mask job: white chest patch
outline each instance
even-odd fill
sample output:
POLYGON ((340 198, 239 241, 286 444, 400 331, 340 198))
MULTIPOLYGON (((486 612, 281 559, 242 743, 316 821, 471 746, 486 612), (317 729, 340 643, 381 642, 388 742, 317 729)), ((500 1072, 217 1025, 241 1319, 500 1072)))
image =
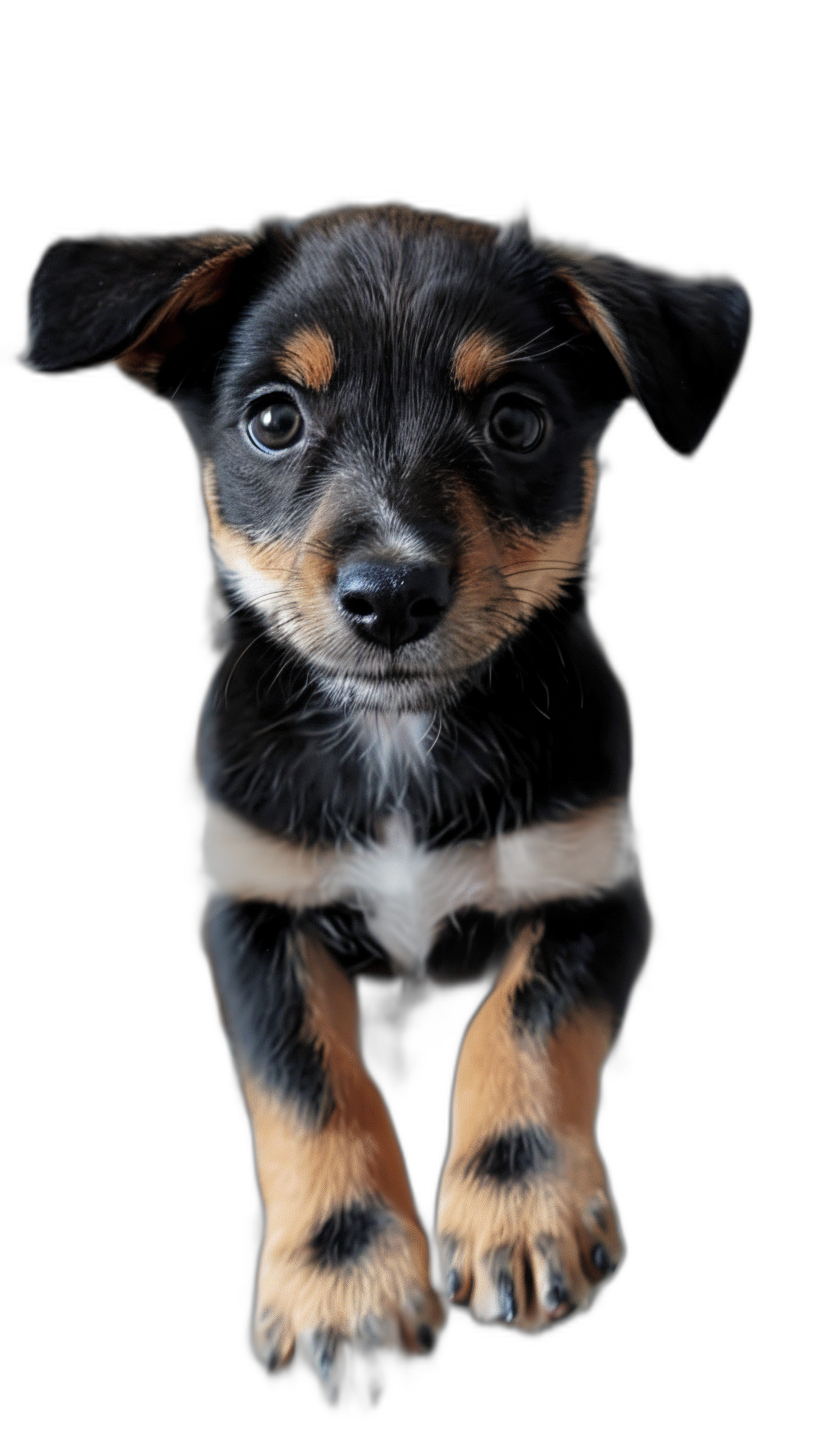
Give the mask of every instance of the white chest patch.
POLYGON ((205 837, 205 868, 221 891, 242 899, 260 899, 305 908, 341 902, 362 910, 371 932, 401 969, 419 971, 423 967, 441 920, 469 906, 500 913, 559 899, 603 892, 631 877, 636 867, 628 809, 624 802, 613 801, 560 822, 539 824, 483 840, 433 850, 415 842, 407 817, 397 813, 384 821, 378 841, 336 848, 305 848, 258 830, 220 806, 209 805, 205 837))
POLYGON ((444 849, 430 849, 416 840, 407 814, 396 812, 383 820, 377 844, 357 844, 351 852, 348 868, 355 889, 363 892, 372 910, 368 928, 395 966, 404 971, 421 970, 442 922, 458 910, 477 903, 490 878, 484 868, 444 849))
POLYGON ((376 801, 382 801, 387 795, 392 803, 398 806, 412 779, 426 780, 429 773, 428 751, 436 734, 432 722, 427 715, 405 713, 391 716, 383 713, 357 713, 354 724, 359 749, 361 766, 368 773, 369 787, 376 801))

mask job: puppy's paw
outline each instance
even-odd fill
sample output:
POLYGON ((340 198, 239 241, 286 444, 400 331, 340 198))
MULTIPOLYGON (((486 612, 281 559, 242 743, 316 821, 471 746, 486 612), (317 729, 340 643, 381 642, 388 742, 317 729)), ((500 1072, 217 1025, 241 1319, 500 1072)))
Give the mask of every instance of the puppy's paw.
POLYGON ((365 1198, 336 1207, 293 1242, 273 1228, 266 1236, 259 1265, 253 1333, 254 1352, 273 1371, 289 1362, 300 1341, 330 1396, 336 1394, 337 1357, 342 1340, 366 1348, 401 1345, 406 1351, 420 1353, 432 1350, 436 1331, 444 1319, 442 1306, 429 1281, 427 1243, 421 1230, 377 1198, 365 1198))
POLYGON ((560 1138, 557 1142, 543 1127, 528 1125, 510 1128, 449 1161, 442 1176, 438 1211, 438 1231, 447 1273, 447 1292, 453 1303, 468 1304, 477 1320, 499 1320, 528 1329, 540 1328, 589 1303, 600 1282, 613 1272, 622 1258, 623 1247, 602 1164, 593 1141, 560 1138))

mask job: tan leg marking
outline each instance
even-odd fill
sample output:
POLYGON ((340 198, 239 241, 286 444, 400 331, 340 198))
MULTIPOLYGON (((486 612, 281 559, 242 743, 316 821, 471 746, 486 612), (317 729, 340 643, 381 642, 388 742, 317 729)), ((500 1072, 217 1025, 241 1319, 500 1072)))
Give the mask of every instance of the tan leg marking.
POLYGON ((356 995, 352 984, 318 943, 303 941, 303 954, 312 1033, 322 1046, 335 1106, 324 1127, 312 1130, 256 1080, 246 1075, 242 1080, 253 1129, 257 1171, 265 1212, 265 1230, 258 1270, 252 1343, 259 1357, 272 1368, 289 1360, 298 1335, 316 1332, 335 1338, 375 1338, 385 1329, 397 1329, 407 1349, 427 1348, 431 1330, 442 1322, 441 1306, 429 1283, 427 1240, 416 1214, 403 1158, 384 1101, 363 1067, 359 1054, 356 995), (329 1262, 318 1259, 312 1241, 323 1225, 340 1211, 362 1205, 376 1207, 382 1216, 370 1243, 357 1257, 329 1262))
POLYGON ((476 1318, 510 1320, 528 1328, 537 1328, 588 1302, 597 1282, 621 1260, 622 1245, 594 1133, 601 1068, 611 1042, 611 1026, 601 1014, 584 1008, 565 1020, 547 1041, 513 1027, 512 997, 529 973, 530 954, 541 931, 523 931, 509 955, 496 984, 469 1027, 462 1046, 454 1089, 451 1144, 440 1188, 437 1227, 451 1272, 450 1292, 457 1302, 469 1302, 476 1318), (532 1131, 537 1160, 526 1175, 497 1178, 484 1172, 485 1150, 525 1130, 532 1131))

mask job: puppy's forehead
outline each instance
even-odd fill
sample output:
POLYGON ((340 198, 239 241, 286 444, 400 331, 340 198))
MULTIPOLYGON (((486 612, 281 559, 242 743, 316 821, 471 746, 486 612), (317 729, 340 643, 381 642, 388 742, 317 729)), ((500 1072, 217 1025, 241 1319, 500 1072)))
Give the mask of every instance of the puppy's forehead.
POLYGON ((293 256, 281 274, 273 280, 244 323, 238 354, 254 371, 275 369, 299 384, 318 390, 361 373, 420 368, 427 378, 445 375, 458 390, 475 390, 493 381, 508 355, 542 326, 542 304, 534 262, 520 263, 518 247, 508 249, 496 229, 413 219, 411 227, 377 215, 340 222, 333 227, 307 227, 297 239, 293 256))

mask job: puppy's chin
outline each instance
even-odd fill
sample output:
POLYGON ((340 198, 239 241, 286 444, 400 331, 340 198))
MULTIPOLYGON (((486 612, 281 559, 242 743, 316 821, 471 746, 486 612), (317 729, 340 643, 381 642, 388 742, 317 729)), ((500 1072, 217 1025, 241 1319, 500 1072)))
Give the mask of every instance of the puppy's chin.
POLYGON ((365 711, 385 714, 430 713, 452 705, 460 695, 464 686, 462 681, 416 674, 398 674, 366 675, 347 672, 332 674, 323 670, 320 674, 321 684, 335 705, 346 711, 356 712, 365 711))

